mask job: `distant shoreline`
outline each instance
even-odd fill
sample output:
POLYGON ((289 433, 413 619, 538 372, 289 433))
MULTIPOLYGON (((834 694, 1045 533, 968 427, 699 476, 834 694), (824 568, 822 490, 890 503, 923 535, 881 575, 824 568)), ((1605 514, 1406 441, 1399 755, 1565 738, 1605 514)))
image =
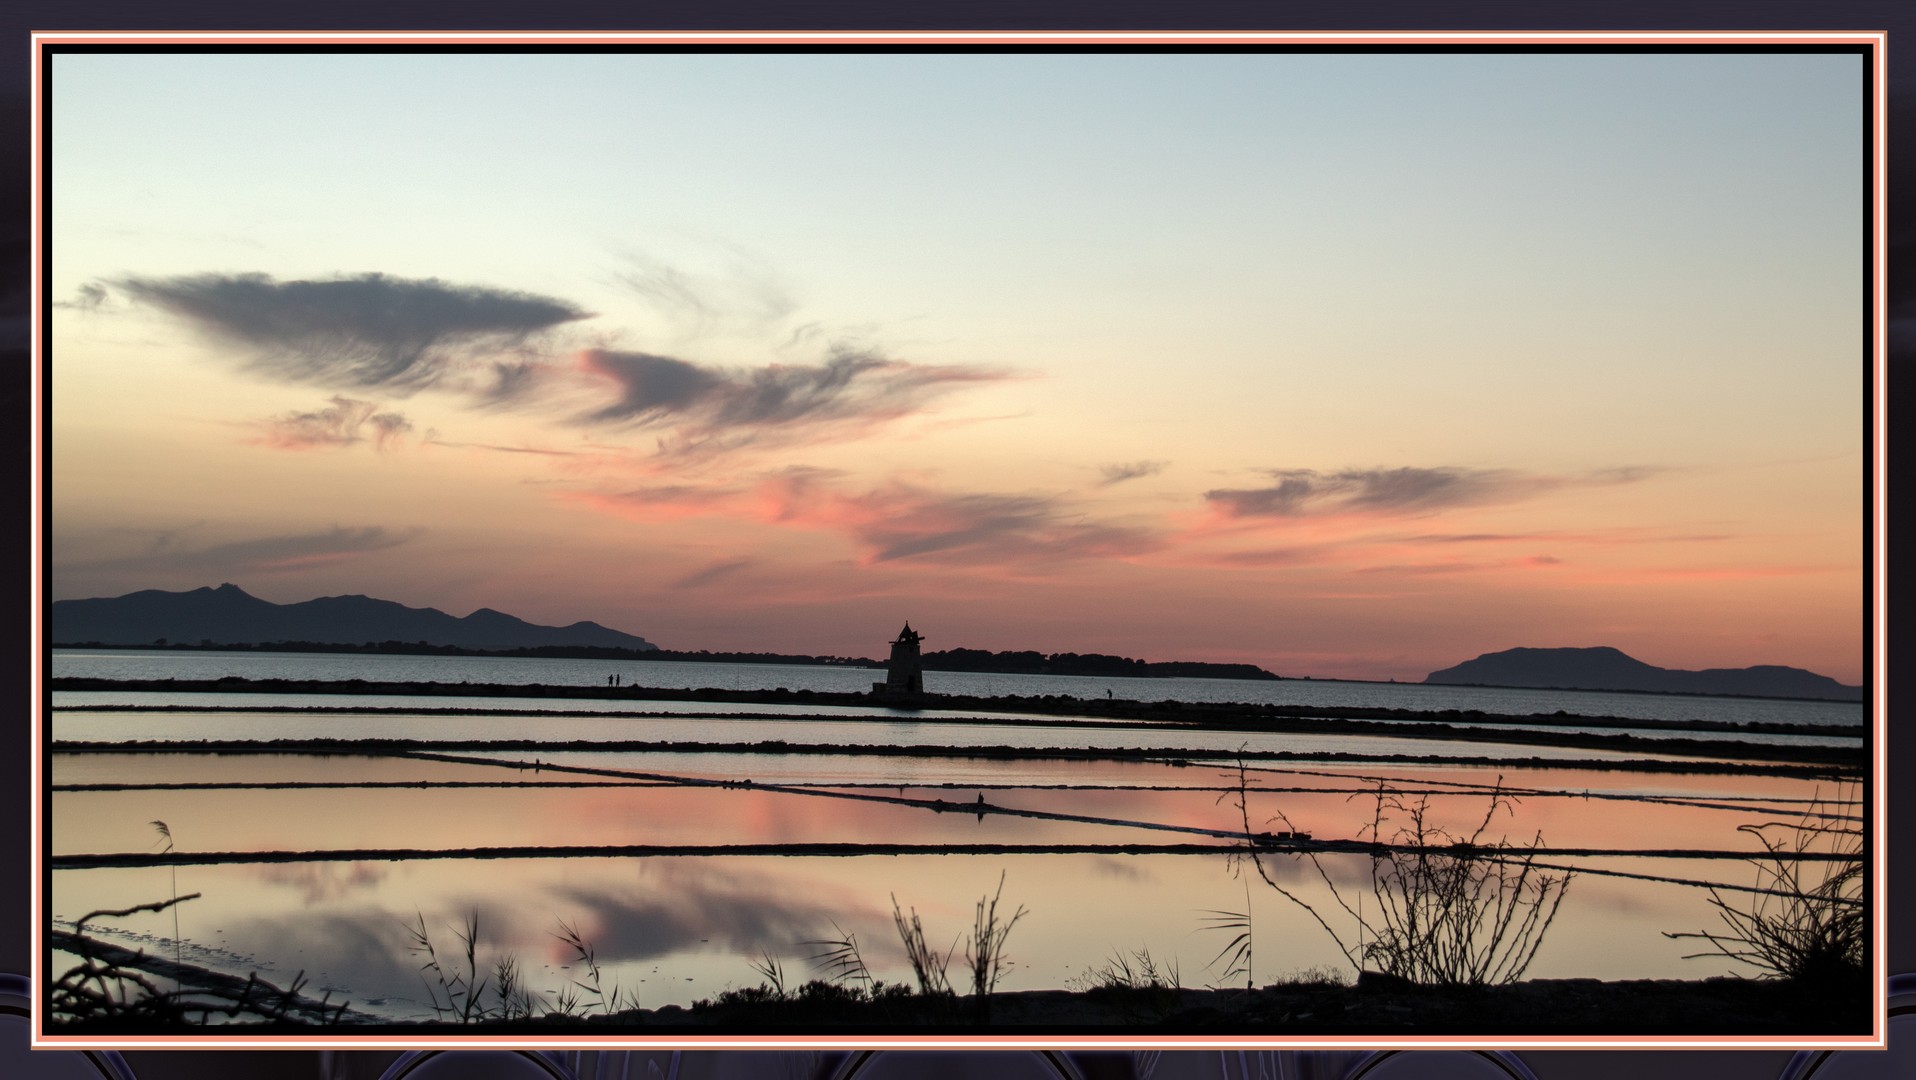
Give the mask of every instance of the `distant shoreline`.
POLYGON ((1733 700, 1786 701, 1861 706, 1866 704, 1865 700, 1852 698, 1763 695, 1716 692, 1553 686, 1517 686, 1481 683, 1438 683, 1426 682, 1410 683, 1369 680, 1334 680, 1382 685, 1413 685, 1427 687, 1455 687, 1461 689, 1497 689, 1551 693, 1560 692, 1641 695, 1661 697, 1729 699, 1733 700))
MULTIPOLYGON (((885 664, 868 658, 749 652, 641 650, 583 646, 547 646, 500 650, 390 642, 367 645, 339 645, 311 642, 218 645, 171 643, 165 645, 88 642, 56 642, 45 647, 50 650, 92 650, 142 652, 196 652, 348 654, 446 656, 506 659, 579 659, 617 661, 785 665, 883 671, 885 664)), ((1177 673, 1142 674, 1105 671, 1037 671, 1009 666, 1000 668, 937 666, 929 660, 940 654, 928 654, 924 670, 953 673, 1002 674, 1072 677, 1232 679, 1469 690, 1476 689, 1650 696, 1659 698, 1714 699, 1819 703, 1863 707, 1868 701, 1844 698, 1761 695, 1665 690, 1460 683, 1275 674, 1246 664, 1195 662, 1131 662, 1157 667, 1232 669, 1254 668, 1262 675, 1177 673)))
MULTIPOLYGON (((870 658, 740 651, 637 649, 606 646, 529 646, 501 649, 393 641, 359 644, 296 641, 251 644, 179 643, 130 644, 90 641, 52 644, 50 649, 172 652, 177 651, 445 656, 515 659, 572 659, 613 661, 828 666, 883 671, 886 665, 870 658)), ((1103 654, 1043 654, 1032 651, 989 651, 964 648, 924 653, 923 668, 928 671, 1081 677, 1246 679, 1252 681, 1277 681, 1284 677, 1247 663, 1189 661, 1146 661, 1103 654)))

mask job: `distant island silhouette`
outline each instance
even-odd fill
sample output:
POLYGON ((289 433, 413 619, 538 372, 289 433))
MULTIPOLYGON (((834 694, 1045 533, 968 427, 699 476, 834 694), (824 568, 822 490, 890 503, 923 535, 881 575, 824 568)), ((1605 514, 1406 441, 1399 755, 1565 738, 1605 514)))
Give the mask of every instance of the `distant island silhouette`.
POLYGON ((1426 684, 1691 694, 1862 701, 1864 689, 1798 668, 1770 664, 1738 669, 1677 670, 1652 666, 1611 647, 1580 648, 1517 648, 1485 654, 1458 665, 1430 673, 1424 680, 1426 684))
MULTIPOLYGON (((879 661, 863 657, 743 651, 673 650, 660 648, 647 639, 583 621, 564 627, 541 626, 484 607, 465 618, 358 595, 330 597, 283 605, 260 599, 231 584, 182 592, 146 590, 119 597, 55 601, 51 606, 49 641, 56 647, 565 658, 616 661, 675 661, 884 667, 879 661)), ((1096 653, 976 650, 961 648, 923 653, 921 666, 928 671, 1155 678, 1279 679, 1278 675, 1251 664, 1142 660, 1096 653)))
MULTIPOLYGON (((360 595, 326 597, 282 605, 259 598, 230 583, 183 592, 144 590, 119 597, 53 601, 48 638, 55 647, 73 647, 563 658, 617 661, 675 661, 884 667, 867 657, 761 652, 662 649, 645 638, 586 621, 558 627, 535 624, 486 607, 463 617, 360 595)), ((1862 701, 1864 690, 1803 669, 1773 665, 1694 671, 1658 668, 1610 647, 1516 648, 1491 653, 1427 675, 1424 684, 1862 701)), ((1277 680, 1282 677, 1253 664, 1145 660, 1093 653, 952 649, 923 652, 924 671, 1105 677, 1277 680)))
POLYGON ((563 627, 542 626, 484 607, 461 619, 432 608, 417 608, 361 595, 334 596, 283 605, 260 599, 231 583, 183 592, 144 590, 119 597, 56 601, 51 606, 50 638, 54 643, 77 642, 105 645, 253 645, 291 641, 331 645, 362 645, 374 642, 404 642, 487 650, 558 646, 592 646, 647 651, 656 648, 649 640, 586 621, 563 627))

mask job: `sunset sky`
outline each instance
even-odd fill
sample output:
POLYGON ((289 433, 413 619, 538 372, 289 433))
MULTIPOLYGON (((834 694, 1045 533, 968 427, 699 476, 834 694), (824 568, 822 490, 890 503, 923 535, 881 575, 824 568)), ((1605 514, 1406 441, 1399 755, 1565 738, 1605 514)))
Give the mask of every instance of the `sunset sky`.
POLYGON ((1667 668, 1797 665, 1856 684, 1863 665, 1863 63, 1857 54, 1096 53, 670 52, 471 54, 58 53, 51 83, 51 597, 63 599, 233 583, 274 602, 357 592, 462 615, 486 605, 544 624, 589 619, 674 647, 876 656, 906 618, 937 648, 1037 649, 1256 663, 1284 675, 1409 679, 1505 647, 1610 645, 1667 668))

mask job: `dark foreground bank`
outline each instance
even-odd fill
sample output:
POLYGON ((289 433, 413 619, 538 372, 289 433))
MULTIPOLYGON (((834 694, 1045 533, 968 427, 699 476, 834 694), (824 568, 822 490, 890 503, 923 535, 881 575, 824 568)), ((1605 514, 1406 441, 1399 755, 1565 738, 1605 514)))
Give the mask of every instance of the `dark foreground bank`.
MULTIPOLYGON (((1860 980, 1853 996, 1820 992, 1784 982, 1740 979, 1601 981, 1592 979, 1536 980, 1505 986, 1468 989, 1415 986, 1384 976, 1353 986, 1330 983, 1282 984, 1251 990, 1111 986, 1082 991, 1028 991, 993 995, 985 1022, 989 1027, 1049 1032, 1241 1034, 1270 1036, 1455 1034, 1479 1036, 1550 1034, 1654 1035, 1857 1034, 1869 1031, 1869 1002, 1860 980)), ((936 1030, 975 1030, 979 1019, 972 997, 941 1001, 915 996, 893 1004, 863 1002, 847 1007, 790 1002, 715 1004, 687 1010, 666 1007, 626 1020, 646 1025, 751 1030, 796 1026, 883 1032, 921 1026, 936 1030)))
MULTIPOLYGON (((1363 984, 1295 983, 1245 990, 1110 986, 1078 991, 1054 990, 996 993, 984 1013, 975 998, 898 994, 875 999, 835 991, 794 992, 777 1001, 758 991, 730 992, 720 1001, 565 1018, 554 1015, 508 1022, 409 1024, 349 1023, 320 1029, 344 1035, 422 1034, 607 1035, 719 1037, 807 1032, 850 1038, 859 1036, 1020 1034, 1128 1037, 1190 1034, 1271 1038, 1462 1035, 1475 1037, 1590 1036, 1736 1037, 1868 1035, 1870 1002, 1860 979, 1851 993, 1801 987, 1790 982, 1740 979, 1605 981, 1582 979, 1535 980, 1507 986, 1470 989, 1423 987, 1368 977, 1363 984)), ((182 1032, 179 1026, 124 1021, 106 1025, 55 1025, 62 1034, 100 1030, 182 1032)), ((281 1022, 247 1028, 315 1032, 315 1025, 281 1022)))

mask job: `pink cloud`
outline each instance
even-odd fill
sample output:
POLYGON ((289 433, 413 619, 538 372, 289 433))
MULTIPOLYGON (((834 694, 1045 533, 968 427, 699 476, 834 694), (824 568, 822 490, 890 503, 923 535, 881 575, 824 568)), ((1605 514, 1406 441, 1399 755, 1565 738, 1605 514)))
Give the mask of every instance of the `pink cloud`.
POLYGON ((1736 539, 1731 534, 1668 534, 1641 528, 1621 527, 1594 531, 1573 532, 1549 531, 1503 533, 1430 533, 1390 538, 1393 542, 1411 544, 1495 543, 1522 543, 1555 542, 1613 546, 1670 543, 1715 542, 1736 539))
POLYGON ((1394 576, 1417 576, 1477 572, 1497 569, 1506 564, 1455 561, 1455 562, 1399 564, 1367 566, 1355 569, 1352 573, 1394 576))
POLYGON ((1825 574, 1848 574, 1860 577, 1860 566, 1834 564, 1830 565, 1720 566, 1626 569, 1603 575, 1606 580, 1681 581, 1730 581, 1798 577, 1825 574))
POLYGON ((1294 518, 1314 516, 1418 517, 1457 507, 1521 502, 1567 486, 1604 486, 1635 482, 1660 471, 1650 467, 1605 468, 1579 476, 1549 476, 1508 469, 1483 469, 1446 466, 1351 469, 1327 473, 1311 469, 1266 470, 1273 484, 1254 488, 1214 489, 1203 494, 1214 511, 1227 518, 1294 518))
POLYGON ((612 515, 638 521, 668 520, 701 517, 751 517, 745 490, 736 487, 666 484, 631 488, 614 492, 566 492, 561 497, 612 515))
POLYGON ((968 564, 1041 562, 1132 557, 1160 549, 1163 537, 1149 529, 1090 520, 1062 499, 1044 494, 958 493, 937 491, 895 480, 870 491, 850 495, 823 488, 813 476, 778 477, 761 489, 775 520, 836 531, 850 536, 863 550, 863 562, 870 564, 909 559, 968 564))
POLYGON ((392 530, 380 526, 336 527, 319 532, 256 537, 188 551, 167 542, 139 555, 66 565, 65 569, 77 571, 109 571, 177 579, 237 577, 242 574, 290 572, 383 553, 419 536, 419 530, 392 530))
POLYGON ((755 560, 741 557, 716 560, 670 584, 670 588, 680 590, 703 588, 721 580, 753 565, 755 560))
POLYGON ((259 436, 251 441, 278 449, 293 450, 340 449, 370 440, 377 451, 392 449, 414 425, 403 414, 385 411, 376 403, 334 396, 325 408, 309 412, 290 412, 258 422, 259 436))
POLYGON ((863 491, 845 491, 841 473, 796 466, 765 476, 750 489, 724 485, 662 485, 609 493, 580 493, 568 497, 599 509, 640 521, 702 516, 730 518, 834 533, 847 537, 861 550, 860 561, 867 565, 910 559, 964 565, 1047 563, 1083 559, 1125 559, 1159 550, 1165 544, 1162 534, 1154 529, 1091 519, 1077 506, 1055 495, 942 491, 896 479, 863 491))

